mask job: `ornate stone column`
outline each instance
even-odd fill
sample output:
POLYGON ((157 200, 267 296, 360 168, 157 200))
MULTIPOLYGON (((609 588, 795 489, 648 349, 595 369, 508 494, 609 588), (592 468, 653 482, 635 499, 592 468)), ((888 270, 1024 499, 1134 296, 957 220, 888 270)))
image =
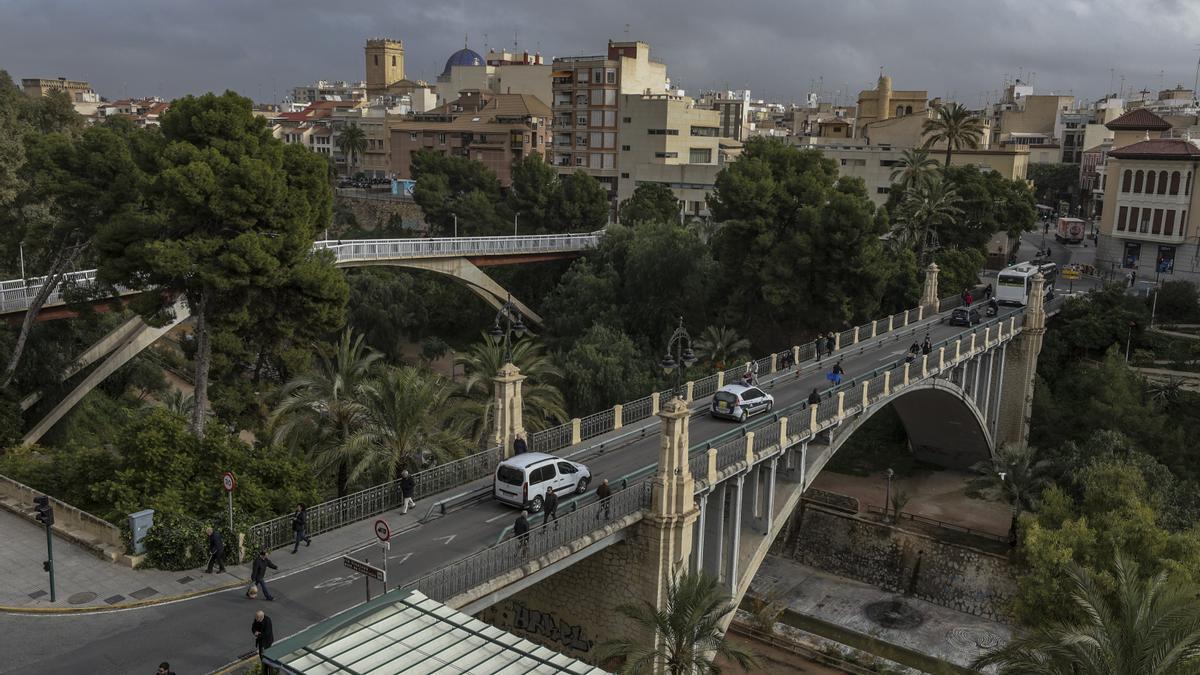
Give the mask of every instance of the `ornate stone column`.
POLYGON ((525 431, 523 425, 523 414, 522 383, 526 378, 515 365, 506 362, 493 377, 495 398, 494 403, 494 420, 495 424, 491 441, 501 447, 501 457, 508 458, 512 456, 514 438, 525 431))
POLYGON ((938 279, 939 269, 936 263, 930 263, 927 267, 920 304, 927 312, 931 311, 936 312, 938 307, 939 300, 938 289, 938 279))

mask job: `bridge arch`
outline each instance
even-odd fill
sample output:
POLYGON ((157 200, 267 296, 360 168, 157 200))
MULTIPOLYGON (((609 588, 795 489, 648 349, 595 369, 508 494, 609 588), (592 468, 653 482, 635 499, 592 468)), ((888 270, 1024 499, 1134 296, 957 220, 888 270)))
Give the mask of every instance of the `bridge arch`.
POLYGON ((995 451, 995 445, 986 416, 969 393, 953 381, 941 378, 930 378, 906 387, 892 397, 871 406, 835 431, 832 449, 834 455, 848 438, 878 412, 890 406, 896 411, 907 433, 911 450, 918 459, 951 468, 968 468, 977 462, 991 458, 995 451))

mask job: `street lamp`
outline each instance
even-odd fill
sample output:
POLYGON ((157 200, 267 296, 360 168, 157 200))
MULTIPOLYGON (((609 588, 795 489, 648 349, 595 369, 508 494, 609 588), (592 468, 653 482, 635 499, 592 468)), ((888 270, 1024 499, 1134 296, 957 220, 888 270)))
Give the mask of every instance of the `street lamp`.
POLYGON ((683 319, 680 317, 678 326, 670 337, 666 353, 659 365, 667 376, 674 373, 672 392, 678 397, 681 383, 682 371, 694 364, 697 359, 690 345, 690 337, 683 325, 683 319))
POLYGON ((514 214, 514 236, 517 236, 518 232, 517 230, 518 224, 518 218, 520 214, 519 212, 518 212, 514 214))
POLYGON ((454 237, 457 238, 458 236, 458 224, 457 215, 452 213, 454 224, 454 237))
POLYGON ((511 348, 512 336, 519 340, 526 332, 526 327, 522 321, 520 313, 511 300, 511 295, 509 295, 495 317, 494 324, 488 334, 496 341, 503 341, 503 358, 505 363, 512 363, 512 352, 511 348), (505 323, 502 329, 501 325, 502 318, 505 323))
POLYGON ((893 469, 889 468, 885 472, 887 479, 887 486, 885 496, 884 517, 884 521, 888 522, 888 517, 890 501, 890 488, 894 473, 893 469))

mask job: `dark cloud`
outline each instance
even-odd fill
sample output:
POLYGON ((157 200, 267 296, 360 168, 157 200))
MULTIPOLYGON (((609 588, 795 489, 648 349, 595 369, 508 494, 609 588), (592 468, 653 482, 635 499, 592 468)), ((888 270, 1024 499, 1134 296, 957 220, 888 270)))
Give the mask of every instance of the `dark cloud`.
POLYGON ((1124 80, 1130 90, 1193 82, 1200 38, 1200 2, 1187 0, 824 0, 818 2, 787 0, 610 0, 604 3, 534 1, 398 3, 314 0, 107 0, 102 3, 56 0, 0 0, 0 65, 15 77, 62 76, 89 80, 106 97, 159 94, 167 97, 230 88, 264 101, 314 79, 361 79, 363 41, 368 37, 399 37, 405 41, 409 77, 434 79, 448 56, 465 42, 482 53, 487 44, 541 51, 546 57, 602 53, 608 39, 641 39, 650 43, 653 57, 666 63, 673 81, 692 92, 705 88, 751 88, 757 96, 796 101, 819 81, 827 98, 851 99, 859 90, 872 85, 882 65, 900 89, 927 89, 931 96, 950 96, 976 106, 1001 88, 1004 76, 1033 78, 1038 89, 1095 98, 1124 80))

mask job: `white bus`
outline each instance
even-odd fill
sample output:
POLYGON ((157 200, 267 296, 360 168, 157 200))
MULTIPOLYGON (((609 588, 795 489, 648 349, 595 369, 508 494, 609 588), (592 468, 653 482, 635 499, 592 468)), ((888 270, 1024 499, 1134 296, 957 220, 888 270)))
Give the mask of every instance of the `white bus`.
POLYGON ((998 273, 994 296, 998 303, 1014 305, 1027 305, 1029 298, 1029 291, 1031 280, 1035 273, 1040 272, 1045 279, 1044 285, 1045 299, 1053 299, 1055 283, 1058 274, 1057 265, 1051 262, 1038 263, 1032 262, 1024 262, 1008 267, 998 273))

